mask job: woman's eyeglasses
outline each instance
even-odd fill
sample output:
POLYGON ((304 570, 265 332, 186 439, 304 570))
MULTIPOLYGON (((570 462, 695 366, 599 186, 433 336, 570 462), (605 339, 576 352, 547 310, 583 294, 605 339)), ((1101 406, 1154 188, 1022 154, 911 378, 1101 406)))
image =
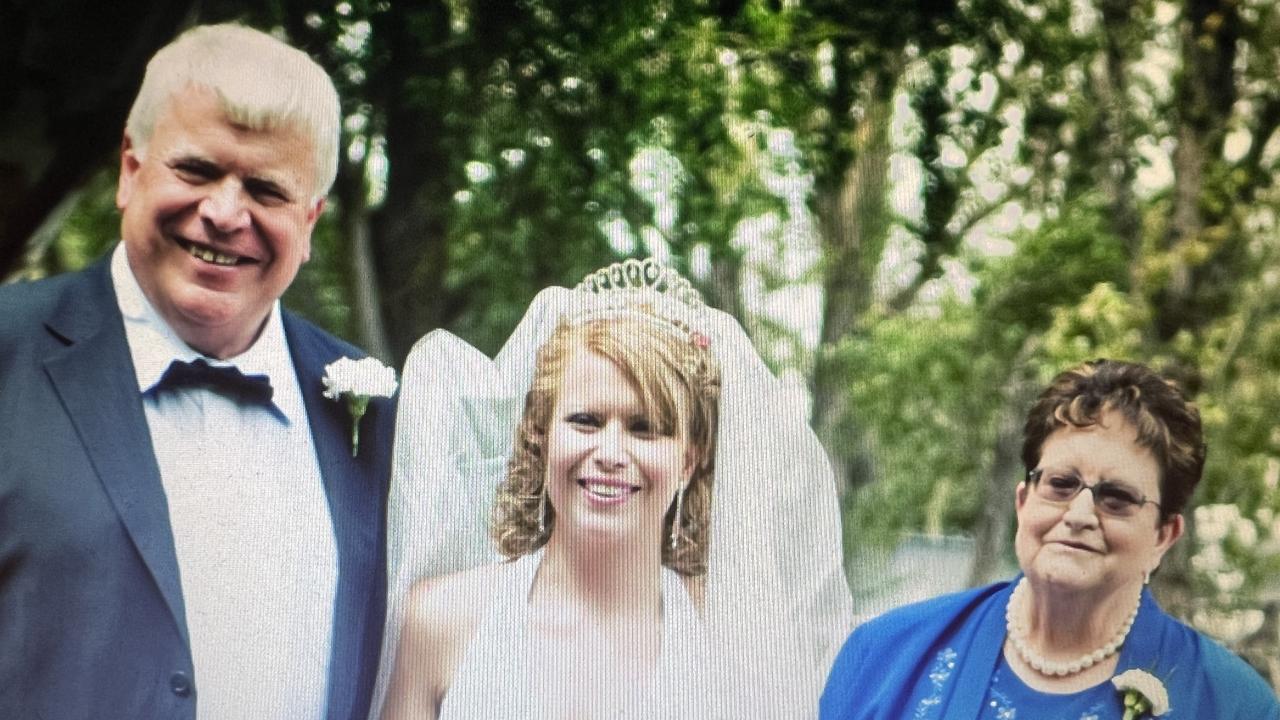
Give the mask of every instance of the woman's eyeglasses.
POLYGON ((1140 493, 1126 485, 1106 480, 1090 485, 1074 474, 1042 469, 1035 469, 1027 473, 1027 479, 1041 499, 1056 504, 1066 504, 1073 500, 1082 490, 1087 489, 1092 492, 1095 508, 1106 515, 1123 518, 1135 515, 1144 504, 1150 503, 1160 508, 1160 503, 1148 499, 1140 493))

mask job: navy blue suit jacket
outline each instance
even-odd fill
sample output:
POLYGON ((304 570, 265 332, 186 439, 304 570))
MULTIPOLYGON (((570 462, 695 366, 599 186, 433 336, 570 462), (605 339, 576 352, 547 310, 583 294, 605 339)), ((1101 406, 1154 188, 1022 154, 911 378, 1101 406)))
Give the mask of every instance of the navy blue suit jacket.
MULTIPOLYGON (((195 718, 201 670, 192 663, 179 572, 164 493, 106 260, 83 271, 42 281, 0 287, 0 718, 195 718)), ((363 353, 286 312, 284 329, 304 399, 337 540, 339 576, 335 603, 327 718, 363 720, 367 713, 381 644, 385 603, 385 510, 394 419, 393 400, 374 400, 362 422, 359 458, 351 458, 350 418, 344 404, 322 397, 323 366, 338 358, 363 353)))

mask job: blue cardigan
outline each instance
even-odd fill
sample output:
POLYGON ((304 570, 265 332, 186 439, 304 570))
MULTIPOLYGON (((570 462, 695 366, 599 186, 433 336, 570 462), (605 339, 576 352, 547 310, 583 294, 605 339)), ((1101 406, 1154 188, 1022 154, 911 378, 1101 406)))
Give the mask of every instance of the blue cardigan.
MULTIPOLYGON (((1014 583, 1004 582, 895 609, 856 628, 839 653, 820 702, 821 720, 896 720, 900 718, 966 720, 977 718, 1006 635, 1004 612, 1014 583)), ((1273 691, 1251 667, 1216 643, 1161 611, 1148 591, 1144 590, 1137 619, 1121 651, 1116 674, 1134 668, 1150 672, 1163 682, 1169 694, 1170 711, 1160 720, 1280 720, 1280 705, 1273 691)), ((1122 708, 1118 693, 1114 718, 1121 718, 1122 708)))

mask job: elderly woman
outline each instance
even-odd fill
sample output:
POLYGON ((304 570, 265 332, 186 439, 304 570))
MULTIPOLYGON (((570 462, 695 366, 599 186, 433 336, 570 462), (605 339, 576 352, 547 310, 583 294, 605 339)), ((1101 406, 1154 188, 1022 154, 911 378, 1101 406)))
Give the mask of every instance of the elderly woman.
POLYGON ((405 370, 389 516, 391 639, 381 670, 389 678, 382 718, 446 719, 661 718, 811 717, 833 652, 848 629, 850 599, 840 566, 837 507, 828 464, 797 406, 789 405, 736 322, 703 306, 688 282, 654 263, 632 261, 594 276, 574 290, 544 290, 494 362, 447 333, 432 333, 415 347, 405 370))
POLYGON ((1005 720, 1024 718, 1073 720, 1144 717, 1259 720, 1280 718, 1276 696, 1250 667, 1215 643, 1161 611, 1144 585, 1184 530, 1181 513, 1200 478, 1205 456, 1199 414, 1175 386, 1141 365, 1100 359, 1061 373, 1043 393, 1027 417, 1022 455, 1027 474, 1014 493, 1017 522, 1015 552, 1023 574, 1016 580, 900 608, 858 627, 841 650, 821 701, 822 719, 915 718, 1005 720))

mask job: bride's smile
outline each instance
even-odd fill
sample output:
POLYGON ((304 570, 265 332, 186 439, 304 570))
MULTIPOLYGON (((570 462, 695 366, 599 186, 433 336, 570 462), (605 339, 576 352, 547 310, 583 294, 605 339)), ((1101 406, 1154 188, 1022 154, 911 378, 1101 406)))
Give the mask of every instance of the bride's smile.
POLYGON ((548 435, 547 462, 549 499, 560 523, 575 531, 603 532, 651 540, 659 534, 678 487, 692 470, 686 441, 681 437, 674 417, 659 407, 647 408, 634 380, 609 359, 588 350, 579 350, 566 364, 548 435))
POLYGON ((641 490, 640 486, 601 477, 584 477, 577 480, 578 485, 586 490, 588 497, 606 504, 617 504, 625 501, 633 494, 641 490))

